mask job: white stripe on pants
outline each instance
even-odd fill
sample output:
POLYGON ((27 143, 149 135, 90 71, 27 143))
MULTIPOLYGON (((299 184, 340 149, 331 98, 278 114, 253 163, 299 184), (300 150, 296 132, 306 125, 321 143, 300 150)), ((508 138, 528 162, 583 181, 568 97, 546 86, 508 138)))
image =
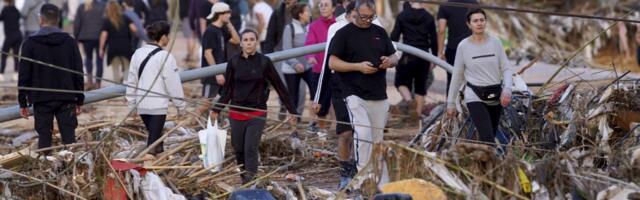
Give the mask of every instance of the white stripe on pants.
POLYGON ((375 101, 369 100, 364 100, 356 95, 351 95, 346 98, 347 105, 349 113, 354 129, 354 139, 355 157, 359 170, 366 165, 370 159, 373 148, 373 144, 370 142, 378 143, 382 142, 384 130, 387 120, 389 105, 388 99, 375 101))

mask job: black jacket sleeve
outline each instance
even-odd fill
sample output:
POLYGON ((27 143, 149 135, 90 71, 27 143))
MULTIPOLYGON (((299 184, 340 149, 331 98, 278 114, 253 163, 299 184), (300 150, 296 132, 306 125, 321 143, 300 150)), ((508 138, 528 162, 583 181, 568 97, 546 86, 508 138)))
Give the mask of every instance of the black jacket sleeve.
POLYGON ((400 20, 401 22, 402 17, 403 16, 399 15, 395 22, 394 28, 393 29, 390 35, 391 40, 397 42, 399 41, 401 33, 401 25, 400 20))
POLYGON ((288 111, 292 114, 297 114, 296 108, 295 108, 287 90, 284 84, 280 78, 274 66, 272 60, 267 57, 266 56, 261 59, 267 59, 267 65, 265 70, 265 74, 267 79, 273 86, 277 92, 281 100, 285 105, 288 111))
MULTIPOLYGON (((227 61, 227 67, 224 74, 225 78, 225 83, 222 87, 222 92, 221 97, 214 106, 212 110, 218 113, 226 107, 226 106, 230 101, 233 95, 233 90, 235 79, 234 80, 235 69, 232 61, 230 59, 228 63, 227 61)), ((237 58, 233 58, 231 59, 235 59, 237 58)))
POLYGON ((434 17, 430 15, 431 19, 432 19, 433 23, 426 23, 428 24, 427 26, 429 41, 431 52, 433 55, 437 55, 438 47, 437 35, 436 28, 436 22, 434 17))
MULTIPOLYGON (((19 62, 19 70, 18 87, 32 87, 32 74, 33 62, 22 59, 19 62)), ((30 93, 28 90, 18 89, 18 99, 20 108, 25 108, 29 106, 28 102, 30 97, 30 93)), ((20 54, 23 57, 28 58, 32 58, 31 51, 31 47, 28 40, 23 43, 20 54)))
MULTIPOLYGON (((73 46, 73 54, 72 52, 73 60, 73 69, 76 71, 82 73, 80 74, 75 74, 71 75, 73 76, 73 90, 79 91, 83 91, 84 89, 84 82, 83 77, 81 74, 83 73, 83 67, 82 58, 77 44, 74 39, 74 41, 71 45, 73 46)), ((76 104, 79 105, 83 105, 85 97, 83 93, 77 93, 76 96, 76 104)))

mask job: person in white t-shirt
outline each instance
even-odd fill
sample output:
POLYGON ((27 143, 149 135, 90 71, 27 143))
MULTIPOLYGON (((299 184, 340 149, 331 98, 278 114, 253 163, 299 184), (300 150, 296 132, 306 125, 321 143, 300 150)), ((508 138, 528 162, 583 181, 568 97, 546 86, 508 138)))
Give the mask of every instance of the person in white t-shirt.
POLYGON ((266 30, 270 19, 273 12, 273 8, 268 4, 262 0, 255 0, 255 3, 252 9, 251 16, 254 21, 255 25, 255 28, 259 35, 259 41, 261 42, 265 40, 266 36, 266 30))

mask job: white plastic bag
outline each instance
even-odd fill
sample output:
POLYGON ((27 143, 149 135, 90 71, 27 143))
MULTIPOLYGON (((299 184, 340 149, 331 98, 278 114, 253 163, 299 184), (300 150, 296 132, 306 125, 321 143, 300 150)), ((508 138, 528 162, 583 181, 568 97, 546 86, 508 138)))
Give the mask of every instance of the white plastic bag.
POLYGON ((212 124, 210 117, 208 120, 206 129, 204 129, 198 132, 202 155, 200 156, 203 161, 205 169, 213 166, 217 166, 210 171, 214 172, 218 172, 222 170, 222 166, 221 164, 224 160, 224 154, 226 142, 227 135, 227 131, 219 128, 218 123, 212 124))

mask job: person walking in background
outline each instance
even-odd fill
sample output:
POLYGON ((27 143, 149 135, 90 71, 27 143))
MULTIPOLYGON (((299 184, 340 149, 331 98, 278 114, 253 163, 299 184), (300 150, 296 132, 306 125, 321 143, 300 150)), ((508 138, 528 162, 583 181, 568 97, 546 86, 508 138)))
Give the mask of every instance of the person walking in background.
POLYGON ((40 26, 38 16, 38 10, 39 12, 41 6, 45 3, 45 0, 25 0, 22 8, 21 11, 22 18, 24 19, 24 23, 25 37, 27 37, 39 30, 40 26))
MULTIPOLYGON (((289 93, 294 105, 297 107, 297 113, 303 113, 305 105, 305 93, 300 93, 300 86, 301 80, 305 81, 309 89, 311 96, 313 96, 314 84, 312 79, 313 77, 311 69, 311 65, 308 64, 303 55, 302 57, 293 58, 286 60, 282 65, 282 70, 289 93)), ((292 17, 292 21, 285 28, 283 32, 282 45, 284 50, 300 47, 303 47, 306 39, 307 31, 306 27, 310 20, 311 14, 308 6, 302 2, 291 6, 290 12, 292 17)))
MULTIPOLYGON (((106 19, 104 20, 100 38, 99 56, 104 60, 105 48, 107 48, 107 64, 112 68, 113 74, 113 81, 120 82, 127 79, 127 73, 129 66, 129 59, 133 53, 133 48, 131 45, 131 41, 133 37, 133 33, 137 32, 135 25, 126 17, 122 14, 123 10, 119 3, 115 0, 111 0, 107 3, 106 14, 106 19)), ((100 88, 99 83, 96 88, 100 88)))
MULTIPOLYGON (((20 29, 20 20, 21 16, 20 13, 16 7, 13 0, 4 0, 5 5, 0 13, 0 21, 3 21, 4 29, 5 39, 2 46, 2 52, 0 66, 0 80, 4 79, 3 75, 6 68, 6 63, 8 55, 4 53, 12 52, 12 53, 18 55, 20 47, 23 38, 20 29)), ((13 56, 14 58, 14 71, 18 73, 18 65, 19 65, 17 56, 13 56)))
POLYGON ((447 113, 448 117, 455 117, 457 113, 455 102, 459 95, 462 84, 466 82, 466 86, 463 92, 464 96, 464 101, 469 111, 469 115, 479 134, 479 141, 487 145, 495 146, 495 134, 499 124, 502 108, 508 106, 511 100, 512 77, 513 73, 507 65, 509 62, 502 44, 499 39, 486 33, 487 16, 482 9, 473 9, 467 15, 467 24, 472 32, 471 36, 466 38, 461 41, 458 47, 458 51, 455 57, 455 64, 453 70, 453 77, 447 98, 447 113))
MULTIPOLYGON (((469 11, 469 9, 464 7, 448 6, 440 6, 438 12, 438 57, 446 61, 451 65, 454 66, 454 62, 459 42, 471 35, 471 32, 466 24, 466 15, 469 11), (445 36, 447 41, 446 46, 445 45, 445 36)), ((477 0, 449 0, 448 2, 474 4, 478 4, 477 0)), ((447 72, 447 86, 445 94, 449 93, 451 82, 451 73, 447 72)))
MULTIPOLYGON (((214 20, 206 30, 202 38, 202 63, 201 67, 207 67, 218 64, 227 62, 226 46, 227 42, 234 44, 240 44, 240 39, 238 34, 232 24, 230 23, 231 11, 229 7, 226 3, 220 2, 215 4, 211 9, 211 13, 207 17, 208 20, 214 20)), ((215 76, 202 79, 203 89, 202 93, 203 97, 208 98, 213 100, 221 92, 221 87, 226 83, 224 75, 217 75, 215 76)))
MULTIPOLYGON (((338 73, 350 115, 350 121, 354 127, 354 134, 355 158, 358 168, 362 169, 371 159, 374 144, 383 142, 383 135, 387 120, 389 107, 389 103, 386 91, 386 69, 395 67, 398 61, 395 49, 384 28, 372 23, 376 17, 375 10, 375 2, 371 0, 357 0, 355 8, 357 16, 353 23, 349 24, 337 31, 331 42, 329 49, 329 66, 338 73)), ((381 178, 381 183, 385 183, 389 180, 386 172, 386 165, 383 161, 383 174, 381 178)), ((381 161, 381 158, 373 158, 374 162, 381 161)))
MULTIPOLYGON (((438 48, 437 43, 436 25, 434 17, 422 7, 421 3, 415 2, 405 2, 403 11, 397 16, 395 24, 390 36, 391 40, 399 42, 402 35, 403 43, 431 53, 435 55, 438 48)), ((429 75, 432 75, 431 68, 431 63, 421 58, 408 54, 403 54, 396 69, 395 85, 404 100, 400 103, 416 109, 408 111, 414 119, 420 116, 425 102, 425 97, 427 93, 427 80, 429 75), (412 97, 415 92, 415 102, 412 97)))
POLYGON ((149 39, 143 26, 142 20, 139 15, 135 13, 133 5, 134 5, 134 0, 124 0, 122 5, 124 9, 123 14, 135 25, 136 29, 137 30, 135 36, 137 36, 133 38, 131 42, 134 49, 137 49, 141 42, 149 42, 149 39))
MULTIPOLYGON (((310 24, 305 43, 304 46, 327 42, 328 31, 329 27, 336 22, 336 19, 334 13, 336 9, 336 0, 321 0, 318 5, 321 17, 310 24)), ((306 56, 308 64, 312 65, 312 72, 313 77, 312 82, 313 91, 311 97, 317 96, 316 91, 319 81, 325 56, 324 52, 321 52, 306 56)), ((325 95, 325 99, 319 99, 319 104, 324 106, 314 112, 321 119, 325 119, 328 114, 331 103, 331 95, 325 95)), ((315 133, 319 131, 326 133, 328 128, 328 124, 325 120, 320 120, 317 127, 313 122, 309 127, 309 132, 315 133)))
POLYGON ((93 0, 86 0, 77 8, 76 15, 74 22, 74 37, 82 44, 84 55, 84 64, 87 75, 87 89, 94 88, 94 85, 101 85, 101 79, 103 76, 103 60, 99 55, 99 39, 103 24, 105 5, 99 1, 93 0), (96 56, 95 63, 95 76, 99 78, 97 79, 92 78, 93 72, 94 51, 96 56))
POLYGON ((281 41, 283 34, 284 29, 286 25, 290 23, 292 17, 288 11, 294 5, 299 2, 297 0, 284 0, 280 6, 271 16, 268 21, 266 36, 265 40, 263 44, 261 44, 262 49, 262 53, 268 54, 282 49, 281 41))
POLYGON ((168 21, 167 13, 168 9, 168 4, 167 0, 140 0, 136 5, 134 9, 138 15, 144 19, 144 23, 145 27, 155 22, 160 21, 168 21))
POLYGON ((637 63, 639 67, 640 65, 640 25, 637 25, 637 27, 635 35, 635 39, 637 47, 637 51, 636 53, 637 59, 637 63))
MULTIPOLYGON (((258 37, 257 32, 250 30, 244 30, 241 35, 241 41, 242 53, 230 58, 224 75, 227 82, 224 86, 220 100, 215 105, 210 114, 211 121, 215 121, 218 117, 219 113, 225 108, 227 104, 230 104, 229 114, 231 131, 231 143, 233 147, 237 163, 241 168, 244 173, 241 174, 242 182, 244 184, 251 182, 255 177, 258 171, 259 161, 259 154, 258 149, 260 141, 266 122, 267 112, 267 101, 269 97, 269 85, 273 86, 277 92, 281 100, 291 114, 297 114, 294 105, 291 100, 282 81, 281 81, 270 58, 261 54, 256 52, 258 37)), ((295 117, 292 117, 290 122, 292 127, 295 127, 295 117)))
MULTIPOLYGON (((61 67, 71 71, 60 70, 25 59, 20 61, 18 87, 38 88, 60 90, 83 91, 82 60, 76 40, 57 27, 60 19, 60 10, 52 4, 43 4, 39 10, 41 25, 39 31, 28 37, 23 44, 20 54, 24 57, 61 67)), ((21 116, 25 118, 29 116, 29 106, 33 105, 35 129, 39 136, 38 143, 38 149, 51 147, 52 141, 53 120, 55 116, 64 145, 76 142, 75 131, 78 125, 77 118, 84 101, 84 93, 74 93, 24 90, 20 89, 18 95, 21 116)))
POLYGON ((191 0, 179 0, 179 15, 181 22, 181 30, 183 34, 187 41, 187 54, 183 60, 186 62, 194 61, 195 60, 194 55, 195 57, 196 45, 196 40, 193 29, 192 28, 189 22, 189 7, 191 4, 191 0))
POLYGON ((251 25, 257 32, 259 36, 260 48, 262 48, 261 44, 265 41, 267 32, 267 26, 271 17, 273 10, 271 6, 262 0, 254 0, 255 3, 253 4, 251 18, 251 25))
MULTIPOLYGON (((186 111, 186 103, 183 101, 184 95, 182 84, 179 76, 177 62, 173 55, 163 49, 169 42, 170 25, 164 21, 158 21, 148 26, 146 31, 151 41, 135 51, 131 59, 131 66, 128 71, 128 76, 125 84, 137 86, 137 87, 126 87, 126 97, 128 108, 137 112, 142 119, 149 133, 147 140, 147 147, 162 137, 168 108, 170 100, 176 106, 179 116, 186 111), (151 91, 155 93, 172 97, 170 98, 162 97, 146 96, 147 91, 151 91)), ((148 154, 143 157, 147 160, 155 160, 155 156, 164 151, 162 142, 150 150, 148 154)))

